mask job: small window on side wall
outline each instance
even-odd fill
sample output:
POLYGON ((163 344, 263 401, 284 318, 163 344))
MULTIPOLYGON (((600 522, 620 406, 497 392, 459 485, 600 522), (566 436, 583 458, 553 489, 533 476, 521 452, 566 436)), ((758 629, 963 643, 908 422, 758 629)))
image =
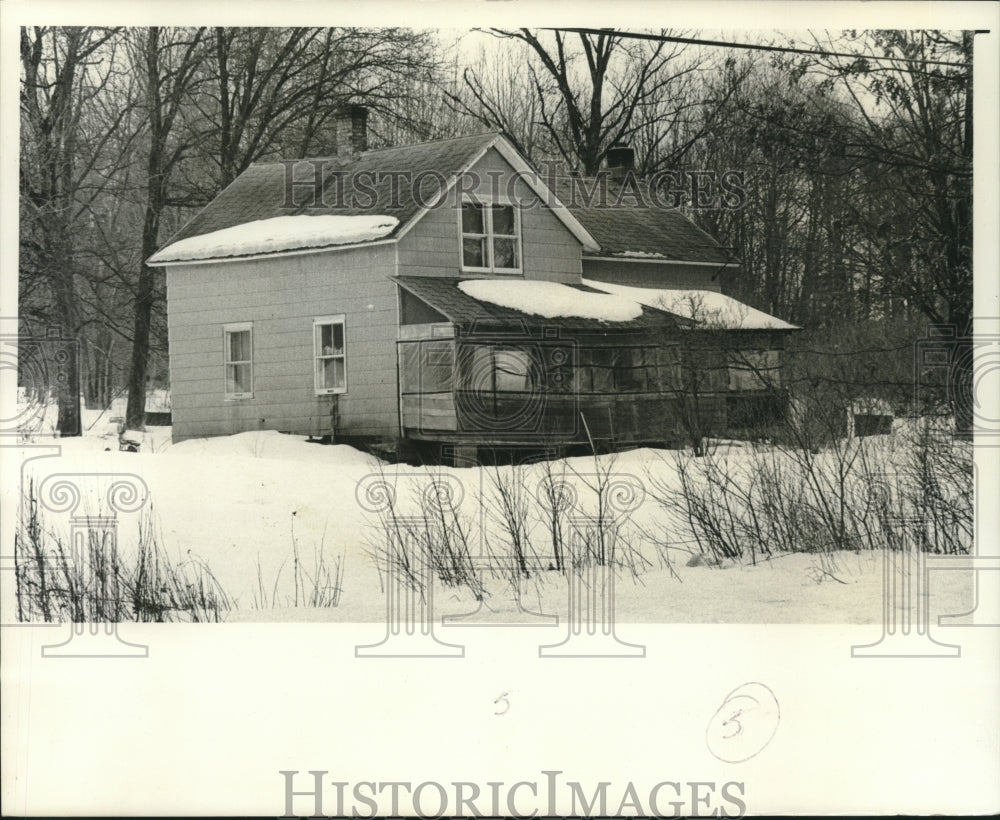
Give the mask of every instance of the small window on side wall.
POLYGON ((225 398, 230 399, 244 399, 253 397, 253 362, 252 323, 225 324, 223 336, 225 380, 225 398))
POLYGON ((314 381, 316 395, 323 395, 344 393, 347 389, 346 374, 346 339, 344 315, 315 318, 313 326, 314 352, 314 381))

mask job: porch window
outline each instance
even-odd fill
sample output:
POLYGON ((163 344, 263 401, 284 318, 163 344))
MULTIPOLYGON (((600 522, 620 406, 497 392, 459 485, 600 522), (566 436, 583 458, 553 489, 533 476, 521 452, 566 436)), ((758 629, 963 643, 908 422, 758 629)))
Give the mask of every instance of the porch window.
POLYGON ((771 389, 778 387, 780 374, 778 354, 778 350, 752 350, 748 351, 737 351, 731 354, 729 366, 729 390, 734 391, 753 391, 771 389))
POLYGON ((315 318, 313 326, 315 390, 317 395, 337 394, 346 392, 346 366, 345 321, 344 315, 315 318))
POLYGON ((400 370, 401 387, 403 394, 429 394, 450 392, 453 388, 453 344, 451 340, 421 340, 401 344, 400 370))
POLYGON ((463 389, 484 394, 503 392, 526 392, 533 390, 532 361, 529 351, 513 347, 496 345, 475 345, 461 347, 461 365, 463 389))
POLYGON ((464 202, 461 209, 462 270, 477 272, 521 273, 520 230, 520 212, 514 205, 498 203, 488 204, 464 202))
POLYGON ((223 344, 224 349, 225 395, 226 399, 238 399, 253 398, 252 323, 225 324, 223 344))

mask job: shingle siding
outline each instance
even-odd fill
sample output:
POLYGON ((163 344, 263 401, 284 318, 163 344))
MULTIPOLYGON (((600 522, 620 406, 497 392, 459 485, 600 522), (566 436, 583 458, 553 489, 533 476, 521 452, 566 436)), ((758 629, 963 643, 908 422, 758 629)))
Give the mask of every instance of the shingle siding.
POLYGON ((398 431, 395 347, 397 312, 395 287, 389 277, 395 273, 395 247, 389 244, 351 250, 219 264, 170 267, 167 276, 171 385, 175 440, 271 428, 301 434, 328 433, 331 398, 313 394, 313 318, 344 313, 346 318, 347 392, 339 396, 339 432, 344 435, 394 436, 398 431), (253 322, 253 398, 229 401, 225 397, 223 354, 223 328, 227 323, 253 322))
MULTIPOLYGON (((461 277, 459 217, 454 190, 443 205, 426 213, 400 240, 353 249, 210 264, 177 265, 167 268, 168 325, 174 439, 231 434, 259 428, 304 434, 329 433, 331 405, 338 404, 338 434, 348 436, 394 437, 399 431, 396 344, 398 325, 396 285, 390 277, 461 277), (313 385, 313 319, 341 313, 346 319, 347 392, 335 398, 315 395, 313 385), (239 400, 226 400, 223 342, 225 324, 253 322, 253 397, 239 400)), ((542 202, 521 209, 521 275, 496 275, 578 284, 581 276, 638 286, 722 289, 718 268, 698 265, 609 262, 583 258, 580 242, 542 202)), ((708 261, 729 259, 729 255, 679 214, 583 211, 576 214, 589 230, 588 218, 611 250, 643 250, 647 245, 669 257, 708 261)), ((283 168, 253 167, 179 233, 176 239, 283 213, 283 168)), ((351 168, 453 172, 490 141, 489 135, 367 154, 351 168)), ((483 180, 477 192, 487 199, 498 173, 501 192, 513 170, 493 147, 470 170, 483 180)), ((403 208, 386 211, 400 218, 401 228, 416 209, 411 197, 404 197, 403 208)), ((467 278, 490 274, 466 273, 467 278)))

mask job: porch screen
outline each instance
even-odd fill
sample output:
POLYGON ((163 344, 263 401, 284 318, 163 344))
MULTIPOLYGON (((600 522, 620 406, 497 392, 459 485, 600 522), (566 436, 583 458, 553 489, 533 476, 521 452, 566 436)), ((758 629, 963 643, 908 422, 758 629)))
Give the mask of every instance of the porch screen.
POLYGON ((529 351, 510 346, 496 345, 467 345, 462 347, 461 360, 462 388, 468 391, 499 392, 523 392, 532 390, 532 365, 529 351))
POLYGON ((453 385, 453 344, 451 340, 422 341, 407 342, 400 345, 400 379, 403 393, 434 393, 451 392, 453 385))

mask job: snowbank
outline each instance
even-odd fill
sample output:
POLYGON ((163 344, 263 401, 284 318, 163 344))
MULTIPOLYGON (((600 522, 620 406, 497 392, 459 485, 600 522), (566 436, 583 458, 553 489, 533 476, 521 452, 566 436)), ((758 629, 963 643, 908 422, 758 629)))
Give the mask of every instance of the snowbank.
POLYGON ((377 459, 346 445, 324 445, 308 442, 306 437, 282 434, 276 431, 264 430, 211 438, 191 439, 172 445, 169 449, 169 455, 221 459, 248 457, 303 462, 312 462, 345 468, 363 467, 370 471, 378 463, 377 459))
POLYGON ((595 281, 583 280, 583 284, 638 303, 670 312, 701 323, 717 324, 726 329, 743 329, 792 330, 798 327, 749 306, 719 292, 693 289, 656 289, 627 286, 595 281))
MULTIPOLYGON (((139 474, 148 489, 152 519, 160 545, 173 564, 206 565, 238 608, 224 616, 232 621, 321 620, 377 624, 385 618, 385 577, 375 558, 382 541, 374 495, 363 488, 391 487, 401 516, 415 513, 433 478, 450 487, 475 555, 484 553, 489 543, 502 552, 506 543, 492 468, 416 467, 386 464, 347 446, 310 444, 300 437, 265 431, 181 442, 160 452, 145 443, 138 453, 119 452, 113 438, 106 444, 96 425, 81 438, 53 440, 61 454, 51 457, 32 449, 10 452, 15 479, 2 489, 5 513, 18 507, 17 463, 24 458, 24 478, 34 478, 36 488, 47 474, 78 474, 87 502, 80 508, 100 512, 102 489, 118 474, 139 474), (319 610, 293 605, 322 562, 343 569, 343 593, 338 607, 319 610)), ((583 509, 594 512, 597 473, 611 469, 613 476, 648 488, 623 526, 619 547, 639 549, 648 561, 638 580, 623 571, 616 582, 616 611, 619 623, 879 623, 882 613, 882 563, 878 553, 781 554, 758 564, 687 565, 696 547, 651 494, 680 486, 674 453, 641 448, 616 456, 576 457, 559 464, 554 475, 583 509), (837 580, 820 571, 833 566, 837 580)), ((555 571, 532 574, 516 599, 505 579, 484 571, 488 597, 479 617, 524 621, 522 607, 564 618, 568 591, 565 577, 555 571)), ((931 615, 970 609, 971 582, 967 573, 950 572, 935 580, 930 603, 931 615)), ((533 552, 545 554, 550 529, 540 507, 532 501, 525 531, 533 552)), ((475 610, 478 606, 464 589, 447 588, 434 597, 441 616, 475 610)), ((125 552, 134 548, 140 513, 119 514, 119 547, 125 552)), ((754 465, 742 447, 726 448, 727 472, 736 480, 754 465)), ((525 497, 534 499, 547 472, 544 463, 524 467, 525 497)), ((70 514, 44 510, 45 526, 67 533, 70 514)), ((867 441, 886 462, 893 456, 893 440, 867 441)))
POLYGON ((398 218, 384 215, 294 215, 254 221, 182 240, 164 248, 148 259, 148 264, 154 265, 168 262, 193 261, 280 252, 298 249, 332 247, 375 240, 387 236, 398 224, 398 218))
POLYGON ((642 314, 642 307, 636 300, 606 293, 589 293, 559 283, 543 281, 477 280, 460 281, 458 287, 469 296, 479 301, 487 302, 522 312, 547 318, 574 317, 612 322, 633 320, 642 314))

